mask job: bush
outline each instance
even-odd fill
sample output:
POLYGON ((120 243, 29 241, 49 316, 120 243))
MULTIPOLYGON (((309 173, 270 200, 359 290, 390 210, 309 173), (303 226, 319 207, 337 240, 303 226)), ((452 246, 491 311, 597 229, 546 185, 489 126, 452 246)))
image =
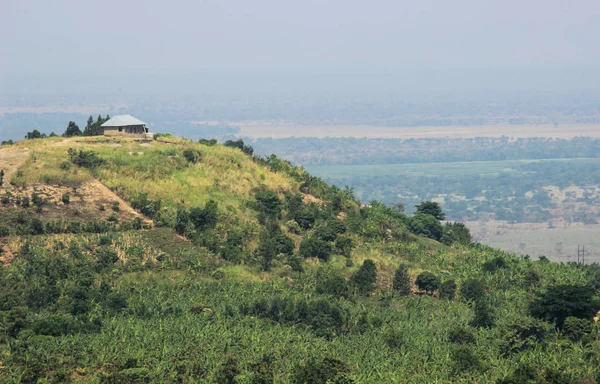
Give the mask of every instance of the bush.
POLYGON ((183 154, 184 158, 189 162, 187 163, 195 164, 201 160, 201 155, 202 155, 200 151, 193 149, 187 149, 183 151, 183 154))
POLYGON ((22 207, 27 208, 31 207, 30 206, 30 201, 28 196, 24 196, 23 198, 22 196, 21 203, 22 207))
POLYGON ((119 212, 120 210, 120 203, 118 201, 114 201, 111 206, 112 210, 116 212, 119 212))
POLYGON ((585 336, 591 333, 593 329, 591 321, 570 316, 566 318, 563 325, 562 334, 569 339, 574 342, 580 341, 585 336))
POLYGON ((71 147, 68 152, 69 161, 76 165, 80 167, 89 168, 93 168, 98 167, 103 165, 107 162, 98 156, 95 152, 91 151, 76 150, 71 147))
POLYGON ((556 286, 550 286, 545 293, 539 295, 530 305, 530 312, 532 316, 554 323, 558 329, 562 329, 566 318, 570 317, 574 317, 591 321, 600 308, 600 303, 594 296, 594 290, 588 286, 566 285, 560 285, 556 286))
POLYGON ((340 236, 336 238, 335 243, 335 249, 336 253, 348 258, 351 257, 351 254, 354 247, 355 246, 354 241, 352 238, 345 236, 340 236))
POLYGON ((535 348, 540 343, 544 340, 545 335, 550 332, 549 326, 538 320, 527 316, 520 316, 520 317, 513 319, 501 327, 501 339, 500 348, 503 354, 509 354, 535 348))
POLYGON ((347 281, 341 274, 337 273, 332 273, 322 277, 317 280, 316 289, 318 293, 325 294, 329 294, 333 296, 340 297, 348 298, 350 293, 349 289, 349 285, 347 281))
POLYGON ((64 195, 63 193, 61 200, 65 205, 69 205, 70 203, 70 195, 66 193, 64 195))
POLYGON ((482 369, 480 361, 473 351, 471 347, 467 346, 456 346, 451 351, 451 359, 453 360, 454 366, 453 368, 456 373, 463 373, 475 370, 482 369))
POLYGON ((486 262, 482 265, 482 269, 487 272, 491 273, 495 272, 500 269, 503 269, 507 267, 507 264, 504 258, 500 257, 496 257, 496 258, 486 262))
POLYGON ((315 230, 315 231, 314 235, 324 241, 331 242, 335 241, 337 237, 336 233, 332 228, 328 227, 320 227, 315 230))
POLYGON ((288 220, 285 224, 286 228, 289 232, 297 235, 301 234, 301 229, 299 225, 296 221, 292 220, 288 220))
POLYGON ((1 197, 0 202, 5 206, 9 204, 12 196, 9 191, 6 194, 1 197))
POLYGON ((325 384, 329 383, 334 384, 351 384, 355 382, 348 377, 350 370, 346 364, 339 360, 328 358, 324 358, 323 360, 319 361, 312 359, 304 364, 300 364, 295 367, 292 372, 291 382, 294 384, 325 384))
POLYGON ((410 276, 408 272, 408 267, 405 265, 400 265, 396 270, 394 274, 393 284, 392 286, 394 291, 398 292, 402 295, 407 296, 412 292, 412 286, 410 276))
POLYGON ((484 284, 482 281, 475 279, 464 280, 461 286, 460 291, 461 299, 466 302, 477 302, 480 298, 484 297, 486 289, 484 284))
POLYGON ((316 220, 316 216, 313 210, 305 208, 298 211, 294 217, 294 219, 298 224, 302 228, 306 230, 312 228, 316 220))
POLYGON ((449 331, 449 341, 455 344, 475 344, 475 338, 474 334, 470 330, 460 327, 459 328, 455 328, 449 331))
POLYGON ((242 139, 239 139, 234 141, 232 140, 227 140, 223 145, 227 147, 237 148, 241 150, 244 153, 249 156, 252 156, 254 151, 252 147, 248 145, 245 145, 242 139))
POLYGON ((457 283, 453 280, 448 280, 444 282, 440 286, 439 290, 439 294, 442 299, 454 300, 457 288, 457 283))
POLYGON ((366 259, 361 266, 358 271, 353 274, 350 280, 351 283, 359 293, 364 294, 370 293, 375 289, 375 285, 377 278, 377 271, 375 263, 371 259, 366 259))
POLYGON ((328 261, 331 255, 332 251, 332 247, 330 243, 322 240, 316 237, 312 237, 307 239, 302 240, 299 251, 301 256, 305 258, 316 257, 324 261, 328 261))
POLYGON ((475 302, 475 306, 473 319, 469 323, 472 327, 483 328, 489 328, 493 326, 495 322, 495 319, 492 308, 482 299, 480 299, 475 302))
POLYGON ((264 214, 269 217, 279 218, 281 215, 282 206, 282 202, 277 194, 273 191, 269 190, 264 191, 260 192, 255 195, 256 203, 256 209, 260 212, 264 214))
POLYGON ((204 145, 209 146, 213 146, 217 144, 217 140, 213 138, 213 139, 208 140, 206 139, 199 139, 198 143, 204 145))
POLYGON ((419 289, 424 290, 431 295, 435 290, 437 290, 440 284, 440 279, 431 272, 426 271, 418 275, 415 282, 419 289))

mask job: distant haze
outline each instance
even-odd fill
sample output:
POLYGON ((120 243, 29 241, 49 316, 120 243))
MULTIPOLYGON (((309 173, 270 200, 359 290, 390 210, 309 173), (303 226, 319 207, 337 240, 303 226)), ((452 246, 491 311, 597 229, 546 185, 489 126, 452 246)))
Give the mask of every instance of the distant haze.
POLYGON ((600 1, 530 0, 483 1, 479 0, 431 1, 282 0, 124 1, 109 0, 98 2, 62 0, 2 0, 0 4, 0 93, 43 92, 129 93, 252 92, 391 92, 432 91, 453 93, 494 90, 600 90, 600 51, 596 45, 600 33, 600 1))

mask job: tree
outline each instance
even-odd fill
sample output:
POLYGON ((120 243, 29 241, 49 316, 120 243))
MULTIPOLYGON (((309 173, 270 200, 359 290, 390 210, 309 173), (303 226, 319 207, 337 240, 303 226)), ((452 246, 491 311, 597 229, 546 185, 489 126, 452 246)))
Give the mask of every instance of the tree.
POLYGON ((495 318, 492 309, 484 299, 480 299, 475 302, 474 316, 470 323, 472 327, 484 328, 488 328, 493 326, 495 322, 495 318))
POLYGON ((331 243, 322 240, 316 237, 312 237, 307 239, 302 240, 299 251, 301 256, 305 258, 316 257, 324 261, 328 261, 332 252, 332 248, 331 243))
POLYGON ((258 193, 255 196, 257 203, 257 210, 262 213, 269 217, 279 218, 281 214, 282 206, 282 202, 279 197, 274 191, 270 190, 266 190, 258 193))
POLYGON ((457 288, 457 283, 453 280, 445 280, 441 285, 439 289, 439 293, 440 297, 445 299, 452 300, 454 299, 457 288))
POLYGON ((76 123, 72 121, 70 121, 66 130, 63 134, 62 136, 64 137, 81 136, 82 134, 81 130, 80 129, 76 123))
POLYGON ((460 292, 461 299, 466 302, 476 302, 480 299, 484 297, 486 288, 483 282, 479 280, 475 279, 464 280, 461 285, 460 292))
POLYGON ((594 290, 591 286, 568 285, 559 285, 555 286, 550 286, 545 293, 539 295, 530 305, 530 312, 532 316, 554 323, 558 329, 562 329, 567 317, 574 317, 591 321, 594 316, 600 309, 600 303, 594 296, 594 290))
POLYGON ((412 289, 410 277, 407 265, 400 265, 396 270, 394 274, 393 285, 393 290, 396 291, 402 295, 406 296, 410 294, 412 289))
POLYGON ((472 236, 469 229, 463 223, 457 222, 451 223, 446 223, 443 228, 443 235, 441 241, 445 244, 449 245, 453 243, 457 243, 465 245, 468 245, 472 243, 472 236))
POLYGON ((563 327, 562 334, 574 342, 580 341, 583 337, 591 333, 593 329, 592 322, 586 319, 582 319, 570 316, 565 319, 563 327))
POLYGON ((375 263, 371 259, 366 259, 361 266, 358 271, 353 274, 350 280, 353 286, 357 289, 359 293, 363 294, 367 294, 375 289, 375 285, 377 278, 377 271, 375 263))
POLYGON ((426 201, 416 206, 416 213, 430 215, 434 217, 440 221, 445 220, 445 214, 440 207, 439 203, 430 201, 426 201))
POLYGON ((439 221, 432 215, 419 213, 414 215, 409 219, 408 226, 409 230, 413 233, 419 235, 423 235, 432 239, 439 241, 443 234, 443 228, 439 221))
POLYGON ((437 290, 440 284, 440 279, 431 272, 425 271, 418 275, 416 281, 415 281, 419 289, 424 290, 428 293, 432 293, 437 290))
POLYGON ((45 136, 46 135, 42 135, 39 130, 35 129, 31 132, 28 132, 26 136, 25 135, 25 139, 33 139, 44 138, 45 136))

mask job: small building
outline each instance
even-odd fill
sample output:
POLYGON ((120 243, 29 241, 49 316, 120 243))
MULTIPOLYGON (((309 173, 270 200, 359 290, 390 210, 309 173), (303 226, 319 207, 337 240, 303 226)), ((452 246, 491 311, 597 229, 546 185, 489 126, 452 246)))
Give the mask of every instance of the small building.
POLYGON ((118 115, 111 118, 101 125, 104 136, 113 136, 128 137, 152 139, 154 135, 150 133, 145 123, 142 121, 130 115, 118 115))

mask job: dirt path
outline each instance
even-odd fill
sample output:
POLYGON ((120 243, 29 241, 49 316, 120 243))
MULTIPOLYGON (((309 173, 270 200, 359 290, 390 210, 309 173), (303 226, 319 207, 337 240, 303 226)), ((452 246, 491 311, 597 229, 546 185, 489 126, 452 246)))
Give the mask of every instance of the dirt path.
POLYGON ((78 192, 86 196, 87 201, 115 201, 119 202, 120 210, 122 212, 127 213, 133 216, 142 218, 146 224, 152 225, 152 220, 139 213, 129 205, 129 203, 124 200, 98 180, 93 179, 84 183, 78 188, 78 192))
POLYGON ((4 183, 0 190, 8 188, 10 181, 11 177, 15 174, 19 167, 29 158, 30 152, 28 149, 22 149, 2 148, 0 151, 0 169, 4 171, 4 183))

